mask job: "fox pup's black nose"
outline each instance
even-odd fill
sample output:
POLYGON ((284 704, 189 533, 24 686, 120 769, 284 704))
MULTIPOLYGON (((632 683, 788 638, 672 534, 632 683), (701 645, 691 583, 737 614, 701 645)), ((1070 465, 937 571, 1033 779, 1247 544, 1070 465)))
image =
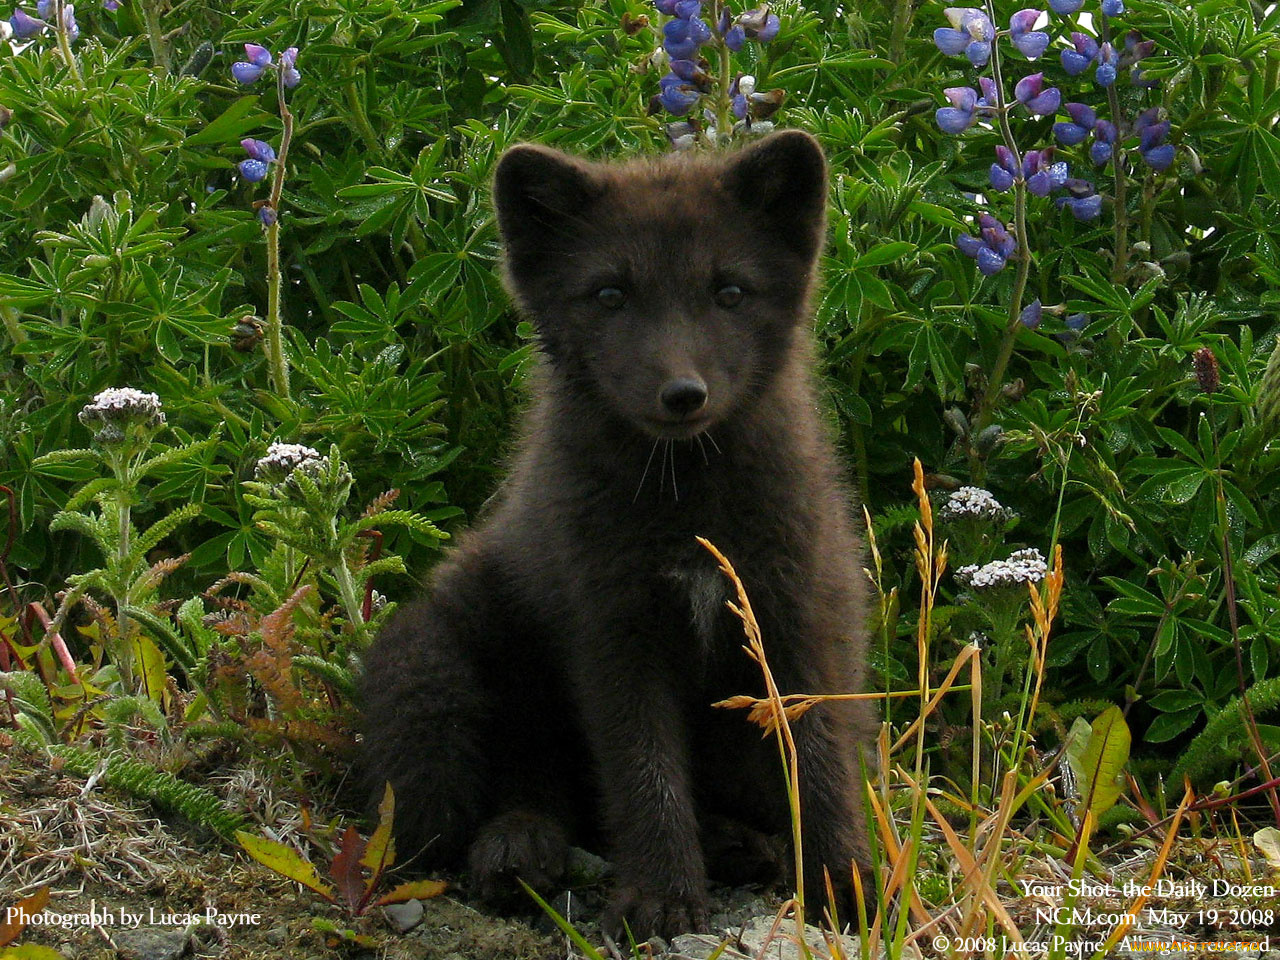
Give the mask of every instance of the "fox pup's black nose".
POLYGON ((679 416, 686 416, 699 410, 705 405, 707 398, 707 389, 704 382, 697 378, 680 378, 668 382, 660 390, 659 399, 663 406, 669 413, 679 416))

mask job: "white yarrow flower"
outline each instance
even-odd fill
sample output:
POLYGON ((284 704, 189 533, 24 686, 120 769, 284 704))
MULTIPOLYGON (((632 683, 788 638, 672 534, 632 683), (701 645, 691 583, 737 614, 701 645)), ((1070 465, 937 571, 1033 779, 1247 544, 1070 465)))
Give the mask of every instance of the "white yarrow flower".
POLYGON ((951 494, 939 513, 940 520, 956 520, 969 517, 981 519, 1002 521, 1011 517, 1014 513, 1001 505, 989 491, 975 486, 963 486, 951 494))
POLYGON ((322 455, 313 448, 299 444, 277 442, 270 445, 266 454, 258 460, 255 469, 255 477, 280 478, 286 476, 299 466, 308 463, 323 460, 322 455))
POLYGON ((954 576, 965 586, 978 590, 1025 585, 1042 581, 1047 573, 1047 564, 1043 555, 1036 548, 1027 548, 1015 552, 1007 559, 993 561, 982 566, 968 565, 959 568, 954 576))

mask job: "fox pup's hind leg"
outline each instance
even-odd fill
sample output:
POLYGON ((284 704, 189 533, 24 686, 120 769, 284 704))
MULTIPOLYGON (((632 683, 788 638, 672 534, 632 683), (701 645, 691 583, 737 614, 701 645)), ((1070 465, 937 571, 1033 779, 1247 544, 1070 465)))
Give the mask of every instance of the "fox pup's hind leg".
POLYGON ((426 868, 470 866, 474 885, 483 896, 498 897, 514 888, 513 875, 544 890, 562 875, 568 843, 564 826, 571 818, 574 759, 567 755, 579 738, 571 733, 559 681, 498 563, 474 540, 439 566, 429 600, 395 617, 367 658, 362 690, 366 728, 366 773, 375 802, 388 780, 396 794, 396 835, 402 862, 416 855, 415 865, 426 868))

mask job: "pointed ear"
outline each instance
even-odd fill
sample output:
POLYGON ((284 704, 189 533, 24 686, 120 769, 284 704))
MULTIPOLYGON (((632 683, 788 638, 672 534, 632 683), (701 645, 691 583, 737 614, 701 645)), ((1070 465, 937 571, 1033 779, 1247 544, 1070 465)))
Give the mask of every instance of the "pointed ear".
POLYGON ((590 164, 549 148, 532 144, 521 144, 508 149, 497 162, 494 184, 494 197, 500 232, 512 262, 517 263, 529 254, 555 245, 558 238, 571 239, 583 216, 585 206, 600 195, 602 187, 590 164))
POLYGON ((725 188, 744 207, 756 214, 774 236, 806 257, 815 257, 823 242, 827 188, 827 166, 821 147, 813 136, 797 129, 771 134, 745 148, 730 160, 723 180, 725 188))

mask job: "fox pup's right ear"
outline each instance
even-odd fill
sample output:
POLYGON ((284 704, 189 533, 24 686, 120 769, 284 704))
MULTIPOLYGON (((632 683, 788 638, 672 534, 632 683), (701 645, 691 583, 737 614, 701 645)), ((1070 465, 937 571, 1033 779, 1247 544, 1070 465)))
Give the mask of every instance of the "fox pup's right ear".
POLYGON ((517 258, 555 245, 557 238, 572 239, 582 218, 584 207, 599 195, 601 187, 588 164, 553 149, 533 144, 521 144, 508 149, 498 161, 494 184, 494 197, 500 231, 509 255, 517 258))

